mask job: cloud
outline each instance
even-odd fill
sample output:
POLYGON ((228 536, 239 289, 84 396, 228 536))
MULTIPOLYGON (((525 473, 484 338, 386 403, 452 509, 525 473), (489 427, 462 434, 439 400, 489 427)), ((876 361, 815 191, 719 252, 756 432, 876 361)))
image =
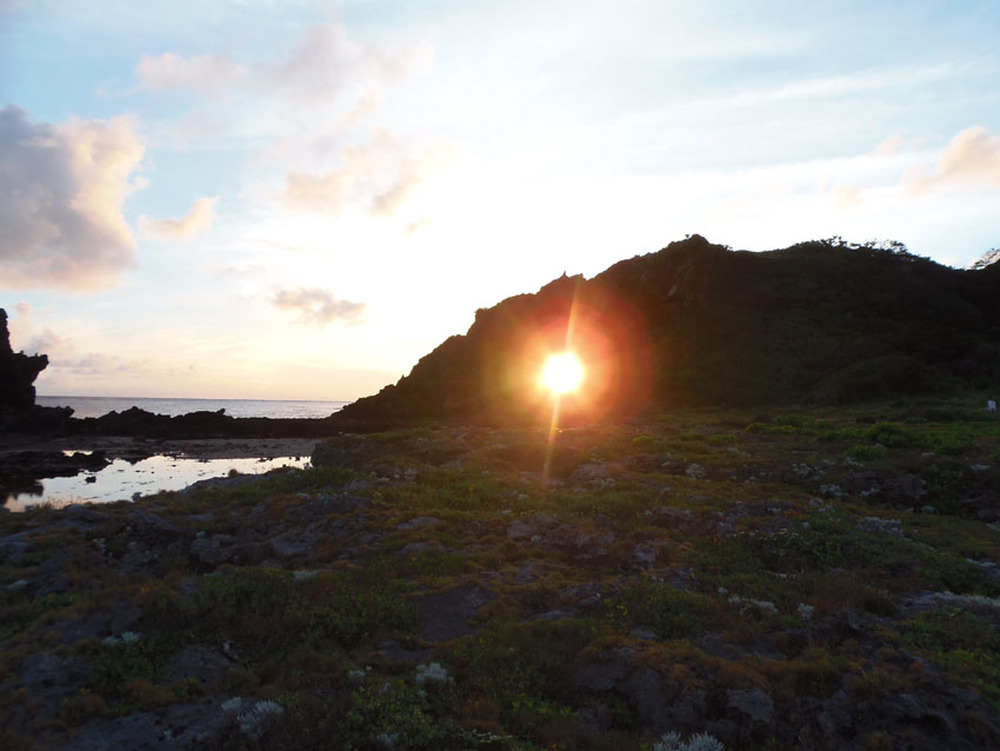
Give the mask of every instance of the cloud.
POLYGON ((366 304, 336 299, 331 292, 318 288, 300 288, 296 289, 280 289, 273 299, 273 304, 282 309, 299 312, 298 322, 306 324, 314 324, 321 327, 338 320, 349 322, 355 322, 364 310, 366 304))
POLYGON ((949 188, 970 189, 985 187, 990 188, 1000 188, 1000 136, 989 133, 985 128, 977 126, 962 130, 952 139, 942 155, 935 169, 931 171, 911 170, 902 179, 913 193, 928 192, 949 188))
POLYGON ((31 337, 22 350, 27 354, 43 354, 48 355, 51 361, 60 360, 67 360, 75 354, 75 344, 73 340, 46 327, 42 332, 31 337))
POLYGON ((842 210, 846 210, 858 207, 864 203, 864 199, 861 189, 855 185, 836 185, 830 192, 831 197, 836 207, 842 210))
POLYGON ((302 172, 288 173, 284 201, 286 209, 318 212, 335 215, 352 205, 358 205, 377 215, 392 216, 408 196, 430 173, 450 156, 451 148, 442 144, 411 154, 409 149, 385 129, 374 129, 368 143, 351 145, 340 150, 341 165, 318 175, 302 172))
POLYGON ((893 134, 882 141, 876 146, 874 152, 881 156, 890 156, 898 152, 905 144, 903 137, 898 134, 893 134))
POLYGON ((292 98, 310 106, 325 106, 345 92, 352 94, 357 100, 353 108, 343 116, 345 125, 351 125, 375 111, 381 103, 386 89, 399 84, 413 72, 428 68, 433 59, 433 47, 427 42, 389 47, 372 44, 363 44, 350 40, 343 24, 332 22, 312 25, 305 30, 292 50, 281 59, 244 65, 234 61, 229 53, 185 56, 170 51, 157 56, 144 54, 135 66, 136 90, 159 91, 189 90, 214 95, 224 92, 238 83, 254 86, 258 100, 292 98))
POLYGON ((191 89, 211 94, 215 94, 223 91, 237 81, 248 76, 248 67, 234 63, 228 54, 198 55, 186 58, 171 52, 167 52, 159 56, 144 55, 134 69, 140 88, 155 91, 191 89))
POLYGON ((158 219, 150 219, 144 215, 139 217, 139 226, 143 232, 153 237, 166 240, 191 238, 211 226, 217 216, 214 209, 219 197, 200 198, 195 201, 190 212, 182 218, 158 219))
POLYGON ((388 49, 375 45, 363 45, 350 40, 343 25, 339 23, 325 23, 312 26, 307 29, 288 60, 272 68, 270 79, 277 90, 298 98, 313 101, 323 101, 339 95, 346 87, 361 84, 364 89, 361 106, 371 105, 377 88, 399 84, 412 71, 428 67, 433 59, 433 49, 429 43, 425 42, 388 49))
MULTIPOLYGON (((50 387, 66 378, 66 383, 75 387, 79 385, 79 378, 135 376, 161 376, 176 374, 174 370, 153 364, 149 359, 133 359, 98 353, 80 353, 75 339, 45 327, 39 332, 29 336, 21 351, 27 354, 43 354, 48 356, 49 366, 41 375, 39 381, 44 380, 50 387)), ((32 328, 29 311, 21 322, 21 328, 28 332, 32 328)))
POLYGON ((0 108, 0 285, 8 288, 53 287, 77 290, 90 290, 114 286, 123 270, 134 267, 134 238, 121 212, 127 196, 142 185, 140 181, 129 182, 143 157, 144 147, 128 119, 94 120, 73 119, 56 125, 29 122, 25 111, 13 105, 0 108))

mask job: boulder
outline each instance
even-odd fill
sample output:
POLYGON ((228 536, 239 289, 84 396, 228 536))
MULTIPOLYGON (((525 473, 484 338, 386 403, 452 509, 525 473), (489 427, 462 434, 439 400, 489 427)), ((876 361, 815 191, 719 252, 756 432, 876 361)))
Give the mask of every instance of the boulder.
POLYGON ((418 603, 423 619, 423 623, 420 633, 422 639, 433 642, 445 642, 471 633, 473 629, 467 622, 478 613, 479 608, 495 598, 496 594, 480 587, 465 587, 423 597, 418 603))

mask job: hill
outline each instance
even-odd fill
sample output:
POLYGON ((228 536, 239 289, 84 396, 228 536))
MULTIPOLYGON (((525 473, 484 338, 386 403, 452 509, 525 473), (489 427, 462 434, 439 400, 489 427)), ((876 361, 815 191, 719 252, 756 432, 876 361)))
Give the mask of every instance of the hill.
POLYGON ((680 405, 842 404, 889 396, 940 393, 966 388, 989 388, 1000 376, 1000 267, 995 264, 974 270, 956 270, 909 253, 900 243, 851 244, 835 238, 767 252, 734 251, 695 235, 656 252, 619 262, 592 279, 562 276, 532 294, 518 295, 479 312, 466 335, 452 337, 421 359, 401 381, 345 408, 337 420, 394 423, 432 419, 498 423, 532 421, 548 415, 551 399, 536 386, 546 355, 569 346, 579 353, 587 369, 587 386, 562 404, 567 415, 590 419, 680 405))

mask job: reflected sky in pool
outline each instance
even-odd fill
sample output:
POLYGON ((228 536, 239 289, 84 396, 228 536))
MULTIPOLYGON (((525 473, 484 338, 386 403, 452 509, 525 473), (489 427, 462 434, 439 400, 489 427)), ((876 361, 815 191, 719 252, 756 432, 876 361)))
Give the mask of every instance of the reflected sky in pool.
POLYGON ((105 468, 97 472, 84 472, 72 477, 47 478, 38 481, 32 492, 7 493, 5 507, 11 511, 22 511, 29 506, 46 503, 59 507, 75 503, 101 503, 132 499, 134 494, 151 495, 161 490, 176 491, 201 480, 217 477, 224 477, 234 470, 242 474, 260 474, 283 466, 301 468, 309 465, 309 457, 304 457, 200 459, 156 455, 133 464, 118 458, 105 468))

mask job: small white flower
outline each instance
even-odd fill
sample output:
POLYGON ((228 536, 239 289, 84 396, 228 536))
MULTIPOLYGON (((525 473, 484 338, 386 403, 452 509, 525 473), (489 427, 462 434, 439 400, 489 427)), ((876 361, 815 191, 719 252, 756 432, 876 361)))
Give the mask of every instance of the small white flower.
POLYGON ((418 665, 417 668, 416 682, 420 685, 431 684, 447 684, 453 680, 447 673, 446 669, 439 662, 432 662, 428 665, 418 665))
POLYGON ((349 670, 347 674, 347 677, 350 682, 356 684, 364 682, 371 670, 371 666, 367 666, 363 669, 357 668, 349 670))
POLYGON ((251 707, 237 716, 240 730, 248 737, 255 740, 259 739, 263 731, 263 726, 268 717, 274 715, 280 715, 284 710, 278 703, 271 700, 262 700, 257 702, 251 707))
POLYGON ((703 733, 692 735, 687 742, 682 742, 679 733, 671 731, 662 735, 660 739, 653 744, 653 751, 725 751, 724 745, 713 736, 703 733))
POLYGON ((798 613, 803 619, 807 621, 811 620, 814 610, 813 606, 808 605, 804 603, 799 603, 798 608, 798 613))
POLYGON ((129 645, 137 643, 141 640, 141 636, 138 632, 126 631, 121 634, 121 639, 124 644, 129 645))
POLYGON ((739 607, 740 611, 744 613, 751 609, 755 609, 761 612, 770 613, 778 613, 777 607, 772 602, 741 597, 733 595, 729 598, 729 602, 739 607))
POLYGON ((296 581, 300 581, 309 580, 316 578, 318 572, 314 570, 297 570, 293 572, 293 576, 296 581))
POLYGON ((264 716, 272 714, 282 714, 284 710, 282 706, 273 700, 260 700, 254 706, 254 712, 264 716))

